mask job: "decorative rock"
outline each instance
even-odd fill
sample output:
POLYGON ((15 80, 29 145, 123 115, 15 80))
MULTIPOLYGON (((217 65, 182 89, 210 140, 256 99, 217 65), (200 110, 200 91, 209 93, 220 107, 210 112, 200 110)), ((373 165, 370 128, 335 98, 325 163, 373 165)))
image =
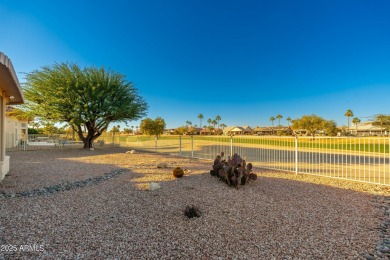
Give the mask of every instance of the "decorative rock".
POLYGON ((167 163, 159 163, 158 165, 157 163, 157 168, 167 168, 167 166, 168 168, 167 163))
POLYGON ((179 178, 183 177, 184 173, 183 169, 179 168, 181 167, 177 167, 175 168, 174 168, 172 172, 174 176, 174 177, 179 178))
POLYGON ((148 190, 151 191, 153 191, 161 188, 161 187, 158 183, 152 182, 149 184, 148 190))
POLYGON ((127 154, 135 154, 137 152, 134 150, 129 150, 131 151, 126 151, 127 154))
POLYGON ((375 260, 375 257, 369 254, 366 254, 364 257, 368 260, 375 260))
POLYGON ((385 246, 384 246, 379 250, 383 253, 387 253, 390 252, 390 251, 389 247, 385 246))

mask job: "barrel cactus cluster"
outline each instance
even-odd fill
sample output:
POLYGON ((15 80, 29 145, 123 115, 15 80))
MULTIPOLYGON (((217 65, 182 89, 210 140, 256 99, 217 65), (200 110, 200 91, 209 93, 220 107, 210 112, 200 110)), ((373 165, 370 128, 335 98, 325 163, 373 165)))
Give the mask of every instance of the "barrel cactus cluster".
POLYGON ((230 186, 234 186, 237 190, 240 185, 244 185, 251 181, 255 181, 257 179, 257 175, 251 171, 253 167, 251 163, 247 163, 236 153, 232 156, 228 156, 228 160, 224 159, 224 152, 221 152, 221 154, 216 156, 216 158, 214 161, 213 168, 210 172, 211 175, 217 177, 221 180, 225 182, 230 186))

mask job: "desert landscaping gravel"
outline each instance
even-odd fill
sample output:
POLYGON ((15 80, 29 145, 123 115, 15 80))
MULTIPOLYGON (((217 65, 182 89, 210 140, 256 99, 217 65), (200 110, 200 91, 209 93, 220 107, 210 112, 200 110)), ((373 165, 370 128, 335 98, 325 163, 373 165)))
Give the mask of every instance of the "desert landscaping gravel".
POLYGON ((298 175, 255 168, 259 179, 235 190, 209 174, 212 162, 208 161, 147 152, 126 153, 126 148, 100 148, 93 151, 74 149, 11 152, 11 171, 0 184, 0 259, 388 259, 390 248, 389 226, 390 204, 388 187, 353 182, 308 175, 298 175), (187 218, 184 214, 185 207, 194 205, 202 212, 199 218, 187 218), (183 178, 177 179, 172 176, 172 169, 177 166, 186 170, 183 178), (162 187, 153 191, 147 190, 151 182, 158 183, 162 187), (158 163, 168 167, 157 168, 158 163))

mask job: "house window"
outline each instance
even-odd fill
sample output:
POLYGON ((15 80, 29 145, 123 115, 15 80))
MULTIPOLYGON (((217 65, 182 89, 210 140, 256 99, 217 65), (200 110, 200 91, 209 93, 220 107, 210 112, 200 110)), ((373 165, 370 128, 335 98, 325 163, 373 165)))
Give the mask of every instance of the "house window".
POLYGON ((26 123, 22 123, 21 126, 22 127, 26 127, 26 123))

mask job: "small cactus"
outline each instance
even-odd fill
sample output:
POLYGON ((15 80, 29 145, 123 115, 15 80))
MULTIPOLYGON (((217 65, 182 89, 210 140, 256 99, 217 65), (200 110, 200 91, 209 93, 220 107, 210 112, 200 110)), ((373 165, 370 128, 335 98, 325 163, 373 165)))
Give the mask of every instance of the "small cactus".
POLYGON ((224 155, 224 151, 219 154, 221 155, 217 155, 212 166, 212 170, 210 172, 211 176, 216 176, 220 179, 225 182, 230 186, 234 186, 237 190, 239 185, 245 185, 250 181, 254 181, 257 179, 257 175, 252 172, 253 167, 252 163, 248 163, 244 160, 236 153, 233 154, 233 156, 228 156, 227 160, 223 159, 224 155))

